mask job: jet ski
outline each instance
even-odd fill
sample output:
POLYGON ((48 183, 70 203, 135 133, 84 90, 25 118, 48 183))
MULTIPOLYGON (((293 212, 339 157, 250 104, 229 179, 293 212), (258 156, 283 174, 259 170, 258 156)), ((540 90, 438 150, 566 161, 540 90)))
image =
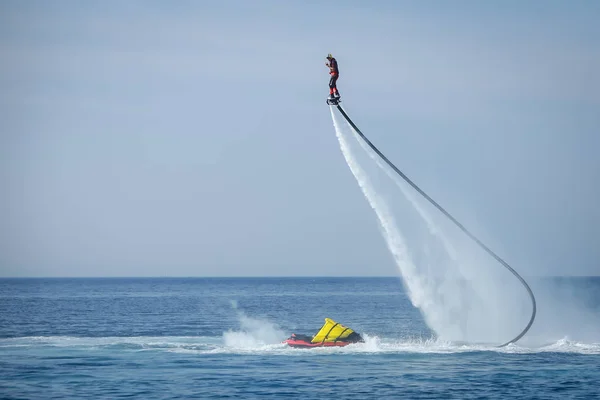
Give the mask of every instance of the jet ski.
POLYGON ((365 341, 360 334, 349 328, 328 318, 325 318, 325 323, 317 333, 313 336, 293 333, 290 337, 283 342, 288 344, 290 347, 299 348, 328 347, 342 347, 354 343, 361 343, 365 341))

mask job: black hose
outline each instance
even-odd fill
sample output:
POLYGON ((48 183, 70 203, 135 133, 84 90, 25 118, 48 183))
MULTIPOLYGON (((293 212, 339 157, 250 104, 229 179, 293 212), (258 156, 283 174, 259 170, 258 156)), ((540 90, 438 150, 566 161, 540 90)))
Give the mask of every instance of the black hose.
POLYGON ((536 301, 532 290, 523 278, 505 261, 495 253, 473 234, 468 230, 449 213, 428 195, 409 178, 402 172, 380 151, 371 142, 359 129, 353 122, 338 103, 337 108, 352 127, 369 146, 401 177, 419 193, 448 218, 472 240, 497 261, 511 272, 523 285, 527 291, 531 299, 532 305, 532 312, 531 317, 527 325, 518 336, 507 342, 497 347, 503 347, 515 342, 522 338, 530 328, 535 320, 536 312, 536 301))

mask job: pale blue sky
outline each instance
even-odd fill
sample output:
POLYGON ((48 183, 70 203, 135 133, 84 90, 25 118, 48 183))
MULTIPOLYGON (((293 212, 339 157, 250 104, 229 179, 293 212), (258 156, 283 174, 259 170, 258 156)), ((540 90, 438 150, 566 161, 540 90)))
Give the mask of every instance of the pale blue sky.
POLYGON ((340 64, 339 88, 347 110, 367 135, 403 170, 439 202, 489 242, 524 275, 600 274, 600 157, 600 3, 595 1, 562 2, 394 1, 178 1, 28 2, 6 1, 0 5, 0 200, 0 276, 83 276, 394 275, 398 272, 379 232, 375 218, 341 156, 325 101, 328 78, 324 55, 333 52, 340 64))

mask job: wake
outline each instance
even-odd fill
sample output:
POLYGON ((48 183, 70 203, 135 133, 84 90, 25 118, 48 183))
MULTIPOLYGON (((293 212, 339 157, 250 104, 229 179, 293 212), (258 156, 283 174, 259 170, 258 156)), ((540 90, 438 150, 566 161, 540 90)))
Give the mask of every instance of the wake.
POLYGON ((177 353, 196 355, 232 354, 317 356, 315 355, 340 354, 454 354, 488 352, 502 354, 532 354, 555 353, 581 355, 600 355, 600 343, 583 343, 565 338, 536 347, 512 344, 503 348, 487 345, 454 343, 433 338, 429 339, 413 339, 381 338, 375 335, 364 334, 365 342, 336 348, 295 349, 281 343, 270 343, 270 334, 256 341, 256 333, 251 333, 252 338, 231 341, 227 334, 235 332, 241 335, 249 334, 243 327, 240 331, 225 331, 222 336, 176 336, 92 337, 49 336, 9 338, 0 339, 0 348, 4 354, 19 358, 23 354, 57 355, 82 357, 104 353, 108 355, 140 352, 177 353))

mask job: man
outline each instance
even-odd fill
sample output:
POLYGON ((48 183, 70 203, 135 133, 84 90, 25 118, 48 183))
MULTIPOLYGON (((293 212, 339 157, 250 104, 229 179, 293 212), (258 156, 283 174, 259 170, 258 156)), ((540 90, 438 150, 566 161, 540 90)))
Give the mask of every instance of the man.
POLYGON ((331 76, 329 84, 330 90, 330 94, 329 99, 339 99, 340 97, 336 84, 337 80, 339 76, 339 72, 337 60, 333 57, 330 52, 327 56, 327 61, 325 65, 329 67, 330 71, 330 76, 331 76))

